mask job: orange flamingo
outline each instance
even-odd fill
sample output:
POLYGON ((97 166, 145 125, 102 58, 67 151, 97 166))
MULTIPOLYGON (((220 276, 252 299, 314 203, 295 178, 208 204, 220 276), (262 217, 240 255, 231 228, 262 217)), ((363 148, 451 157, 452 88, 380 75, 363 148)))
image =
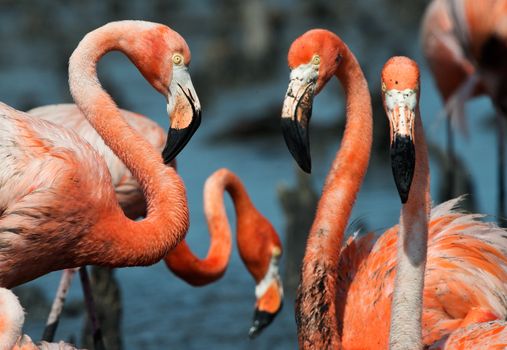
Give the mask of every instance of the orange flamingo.
MULTIPOLYGON (((4 164, 1 180, 3 191, 0 198, 3 204, 0 222, 2 245, 0 253, 0 285, 10 287, 27 281, 54 270, 89 264, 112 266, 148 265, 158 261, 184 237, 188 227, 188 211, 183 183, 174 170, 165 166, 159 154, 121 118, 119 111, 110 97, 101 87, 96 77, 96 61, 110 50, 119 50, 125 53, 154 87, 168 98, 168 112, 177 116, 180 129, 189 126, 200 114, 200 105, 189 79, 186 67, 190 59, 190 52, 183 38, 166 26, 142 21, 123 21, 110 23, 86 35, 70 58, 69 69, 70 90, 78 106, 109 147, 128 168, 140 184, 148 203, 146 220, 134 222, 126 217, 117 202, 106 165, 98 153, 72 131, 32 117, 2 104, 2 156, 4 164)), ((189 135, 188 130, 173 148, 179 149, 189 135)), ((173 156, 171 149, 167 156, 173 156)))
POLYGON ((181 243, 166 256, 165 261, 168 267, 178 276, 192 285, 197 286, 208 284, 217 280, 224 274, 228 264, 231 251, 231 230, 227 218, 223 198, 224 191, 229 192, 233 201, 237 217, 237 242, 240 255, 246 267, 256 282, 255 294, 257 299, 254 316, 253 324, 249 332, 250 338, 258 335, 265 327, 269 325, 282 307, 283 295, 283 288, 279 273, 278 262, 282 252, 282 245, 271 223, 255 208, 239 178, 233 173, 226 169, 220 169, 214 173, 207 179, 204 189, 204 208, 210 233, 211 243, 206 258, 200 259, 193 254, 185 241, 181 243))
MULTIPOLYGON (((449 115, 447 127, 448 148, 451 164, 448 182, 452 185, 454 155, 451 125, 451 119, 463 120, 463 104, 467 98, 484 94, 490 96, 495 106, 505 116, 507 112, 507 66, 502 59, 507 52, 507 0, 486 0, 482 1, 466 0, 433 0, 426 10, 422 24, 422 42, 423 50, 439 90, 445 102, 449 115)), ((498 216, 505 216, 505 189, 504 130, 503 123, 498 115, 497 121, 498 143, 498 216)))
MULTIPOLYGON (((360 239, 351 237, 342 248, 344 233, 354 201, 366 171, 372 142, 372 115, 370 98, 366 81, 358 63, 351 51, 335 34, 324 30, 311 30, 295 40, 289 51, 288 59, 292 72, 282 111, 282 125, 289 150, 302 168, 309 170, 311 166, 309 149, 308 130, 314 94, 320 91, 334 74, 340 80, 346 93, 347 121, 340 149, 328 174, 307 243, 296 304, 296 316, 299 344, 301 349, 382 349, 388 347, 391 303, 395 282, 396 250, 398 226, 391 228, 376 240, 372 233, 360 239)), ((428 259, 424 286, 423 331, 422 337, 424 344, 431 344, 458 328, 474 322, 501 318, 507 316, 507 243, 505 231, 495 225, 478 221, 476 214, 466 215, 452 211, 458 200, 452 200, 432 209, 429 225, 428 259)), ((397 183, 402 196, 408 196, 402 191, 407 179, 399 178, 397 183)), ((394 148, 393 155, 400 151, 414 153, 405 142, 406 147, 394 148)))
MULTIPOLYGON (((179 277, 191 285, 200 286, 211 283, 222 277, 228 265, 231 249, 231 233, 221 198, 225 189, 230 192, 236 207, 239 220, 238 225, 238 248, 245 264, 257 283, 256 294, 257 300, 253 323, 250 333, 252 337, 260 333, 274 318, 282 306, 283 288, 278 272, 278 258, 281 254, 282 248, 278 237, 271 225, 255 208, 249 199, 245 189, 238 177, 224 168, 210 176, 204 190, 204 202, 210 229, 211 243, 207 257, 201 260, 192 253, 184 240, 166 256, 165 261, 168 267, 179 277), (253 228, 248 225, 250 220, 257 224, 253 228)), ((127 217, 135 219, 146 214, 146 203, 138 183, 126 167, 106 145, 76 105, 62 104, 41 107, 31 110, 29 114, 74 130, 87 141, 103 156, 110 171, 118 200, 127 217)), ((160 126, 146 117, 126 110, 119 110, 129 125, 139 132, 158 150, 162 152, 166 140, 163 130, 160 126)), ((57 303, 48 321, 47 340, 52 340, 53 328, 57 325, 62 303, 65 298, 64 292, 59 287, 57 303)), ((66 271, 62 277, 62 288, 67 291, 73 272, 66 271)))
MULTIPOLYGON (((385 65, 382 71, 382 88, 384 105, 391 129, 391 154, 393 173, 402 203, 399 230, 396 273, 393 300, 391 306, 390 349, 423 349, 422 332, 423 298, 428 232, 428 219, 430 215, 430 188, 428 155, 419 108, 419 69, 415 62, 405 57, 392 57, 385 65)), ((507 329, 504 333, 506 322, 481 322, 493 318, 497 318, 495 314, 489 315, 485 311, 469 313, 461 323, 460 328, 433 345, 431 349, 478 349, 493 348, 493 343, 499 348, 499 342, 503 343, 502 349, 507 345, 507 329), (464 327, 473 324, 468 328, 464 327)), ((462 239, 467 235, 475 236, 480 235, 479 226, 472 216, 461 216, 460 230, 462 239)), ((482 264, 477 264, 485 275, 500 273, 507 276, 504 252, 496 251, 500 258, 498 266, 482 264), (502 270, 490 270, 491 267, 502 270)), ((489 239, 500 238, 493 235, 501 233, 495 228, 494 232, 488 231, 489 239)), ((431 273, 426 276, 426 283, 432 284, 434 279, 431 273)), ((483 253, 496 253, 488 249, 479 251, 483 253)), ((451 274, 446 280, 453 282, 455 277, 451 274)), ((456 258, 465 259, 467 255, 461 255, 456 258)), ((452 268, 452 274, 461 272, 452 268)), ((499 301, 506 301, 505 297, 500 297, 499 301)), ((476 288, 476 285, 462 286, 476 288)))

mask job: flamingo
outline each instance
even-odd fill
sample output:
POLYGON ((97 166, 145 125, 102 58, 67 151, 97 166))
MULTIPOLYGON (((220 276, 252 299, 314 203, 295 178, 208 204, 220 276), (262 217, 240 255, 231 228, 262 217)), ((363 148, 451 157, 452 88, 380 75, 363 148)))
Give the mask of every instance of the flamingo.
POLYGON ((447 115, 446 126, 447 148, 449 163, 447 174, 447 180, 448 198, 453 195, 455 161, 454 138, 451 122, 459 123, 464 130, 464 104, 467 99, 483 93, 479 78, 473 65, 460 45, 460 40, 455 33, 457 24, 453 23, 449 1, 445 0, 434 0, 428 6, 423 17, 421 32, 421 41, 424 55, 432 72, 438 89, 443 99, 447 115))
MULTIPOLYGON (((480 95, 490 96, 497 111, 498 169, 498 216, 505 216, 504 127, 498 114, 507 114, 507 68, 502 59, 507 52, 507 32, 506 28, 507 0, 486 0, 482 1, 466 0, 433 0, 428 7, 423 18, 421 34, 423 50, 439 90, 443 98, 449 113, 447 128, 448 148, 450 160, 454 163, 454 155, 451 124, 451 118, 463 119, 463 105, 466 99, 480 95)), ((452 163, 449 179, 452 185, 452 163)))
POLYGON ((73 131, 33 117, 0 103, 2 121, 1 154, 4 165, 0 180, 2 184, 2 200, 0 267, 0 285, 8 288, 31 280, 51 271, 90 264, 114 267, 153 264, 162 258, 183 239, 188 228, 188 212, 184 184, 174 169, 165 166, 159 154, 125 122, 111 98, 101 87, 96 76, 96 61, 109 51, 118 50, 126 54, 151 84, 168 99, 168 111, 179 121, 178 140, 164 156, 166 162, 188 139, 190 126, 200 115, 200 105, 192 85, 186 68, 190 60, 189 47, 181 36, 164 25, 140 21, 120 21, 107 24, 87 34, 71 56, 69 63, 69 82, 71 93, 77 105, 108 146, 126 166, 140 184, 148 204, 146 219, 135 222, 126 217, 118 203, 111 182, 111 176, 103 159, 93 148, 73 131))
POLYGON ((215 171, 207 180, 204 189, 204 208, 210 233, 211 243, 206 258, 200 259, 193 254, 185 241, 181 243, 166 256, 164 260, 171 271, 179 277, 192 285, 197 286, 208 284, 217 280, 224 274, 228 264, 231 251, 231 230, 227 218, 223 198, 224 191, 229 192, 233 201, 237 217, 237 242, 240 255, 246 267, 256 282, 255 294, 257 299, 255 309, 253 323, 249 331, 249 336, 253 338, 269 325, 282 307, 283 295, 283 289, 280 277, 278 263, 283 250, 280 240, 270 222, 255 208, 250 199, 243 184, 235 174, 225 168, 215 171))
MULTIPOLYGON (((430 188, 428 155, 419 108, 419 69, 416 62, 406 57, 394 57, 387 61, 382 71, 382 94, 384 105, 391 129, 391 154, 393 173, 402 204, 399 228, 397 263, 393 301, 391 305, 390 349, 423 349, 422 334, 423 297, 426 261, 427 257, 428 219, 430 215, 430 188)), ((507 344, 507 330, 505 321, 480 322, 489 319, 477 312, 473 317, 469 316, 461 323, 461 327, 431 346, 431 349, 471 349, 504 348, 507 344)), ((467 235, 474 237, 482 234, 487 239, 492 240, 505 237, 494 237, 495 232, 481 231, 475 215, 459 215, 462 239, 467 235)), ((500 273, 507 274, 505 258, 500 255, 500 266, 489 266, 502 269, 500 273)), ((485 270, 481 272, 494 284, 497 283, 487 275, 495 271, 484 265, 478 265, 485 270)), ((469 284, 462 287, 466 288, 475 288, 479 286, 469 284)), ((426 277, 427 282, 432 283, 432 275, 426 277)), ((506 301, 505 295, 498 301, 506 301)), ((495 253, 485 250, 480 253, 495 253)), ((452 274, 448 281, 454 281, 452 274)))
POLYGON ((67 350, 75 349, 72 345, 61 342, 57 344, 52 344, 45 342, 40 343, 40 347, 35 345, 27 335, 22 335, 22 327, 24 323, 25 317, 24 311, 18 299, 14 293, 8 289, 4 288, 0 288, 0 310, 2 310, 0 317, 0 350, 25 350, 46 349, 55 348, 51 346, 58 346, 58 349, 67 350))
MULTIPOLYGON (((291 75, 282 110, 282 126, 287 145, 300 167, 307 171, 311 170, 308 131, 314 95, 323 89, 328 80, 334 75, 340 80, 345 91, 347 109, 345 130, 340 149, 327 176, 323 191, 307 242, 296 303, 296 319, 300 349, 382 349, 388 347, 391 308, 394 286, 398 226, 391 228, 377 239, 371 233, 359 238, 352 236, 343 245, 344 231, 367 167, 372 144, 372 115, 370 97, 366 80, 354 55, 339 37, 327 30, 315 29, 307 32, 294 41, 289 50, 288 58, 291 75)), ((452 200, 433 208, 429 222, 428 258, 424 286, 423 329, 422 342, 430 344, 457 329, 474 322, 498 319, 507 316, 507 236, 504 230, 495 225, 478 221, 476 214, 466 215, 452 210, 459 200, 452 200)), ((401 141, 392 151, 395 156, 400 152, 413 153, 408 142, 401 141)), ((401 176, 398 180, 399 188, 403 189, 407 179, 401 176)), ((400 192, 403 197, 408 193, 400 192)))

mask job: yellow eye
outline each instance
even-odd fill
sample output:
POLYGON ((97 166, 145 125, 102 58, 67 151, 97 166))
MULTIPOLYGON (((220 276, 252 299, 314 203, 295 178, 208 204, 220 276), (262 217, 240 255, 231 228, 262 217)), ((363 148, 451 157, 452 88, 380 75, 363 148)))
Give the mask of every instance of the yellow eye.
POLYGON ((382 81, 381 88, 382 92, 384 92, 385 93, 387 89, 386 88, 386 84, 383 82, 382 81))
POLYGON ((316 55, 314 55, 312 59, 312 64, 317 65, 321 64, 320 63, 320 56, 316 55))
POLYGON ((183 56, 181 54, 177 53, 176 53, 172 56, 172 60, 175 65, 181 65, 183 62, 183 56))
POLYGON ((272 255, 276 257, 280 256, 281 254, 281 250, 280 248, 275 246, 276 247, 273 247, 272 251, 272 255))

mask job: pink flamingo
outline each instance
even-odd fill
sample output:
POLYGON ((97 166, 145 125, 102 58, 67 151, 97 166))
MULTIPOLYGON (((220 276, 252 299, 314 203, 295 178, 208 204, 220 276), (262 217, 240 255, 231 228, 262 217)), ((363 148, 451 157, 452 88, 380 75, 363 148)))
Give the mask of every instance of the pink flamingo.
MULTIPOLYGON (((339 37, 329 31, 316 29, 309 31, 294 41, 289 50, 288 58, 291 76, 282 111, 282 124, 287 145, 296 160, 304 170, 311 170, 308 131, 314 95, 323 89, 329 79, 335 75, 341 82, 346 94, 347 120, 341 146, 327 177, 306 247, 296 305, 299 347, 305 349, 383 349, 388 347, 391 309, 395 280, 396 254, 398 226, 391 228, 376 240, 372 233, 360 239, 352 237, 343 245, 344 232, 358 191, 367 168, 372 142, 372 115, 370 97, 366 81, 356 58, 339 37)), ((459 328, 474 322, 504 318, 507 314, 507 243, 505 230, 493 224, 478 221, 476 214, 465 215, 452 210, 458 200, 453 200, 442 204, 433 209, 428 225, 428 258, 423 292, 422 325, 422 343, 430 344, 459 328)), ((416 152, 407 140, 395 138, 394 131, 411 131, 415 123, 401 119, 402 127, 393 125, 393 143, 392 154, 396 161, 401 153, 409 155, 416 152)), ((410 199, 407 188, 409 177, 403 176, 395 165, 394 170, 398 187, 403 202, 410 199)), ((382 90, 388 91, 399 81, 388 81, 382 90)), ((415 314, 406 324, 412 326, 420 321, 415 314)), ((417 260, 413 267, 416 273, 420 273, 421 265, 417 260)), ((414 278, 414 290, 422 284, 421 279, 414 278)), ((416 141, 421 142, 419 130, 416 141)), ((409 113, 400 108, 408 118, 409 113)))
POLYGON ((467 99, 480 95, 489 95, 497 111, 498 155, 498 216, 505 216, 505 154, 504 127, 500 114, 507 115, 507 67, 502 59, 507 52, 507 32, 506 28, 507 0, 433 0, 428 7, 423 18, 421 33, 423 50, 439 90, 449 112, 447 131, 449 156, 451 161, 449 179, 451 186, 454 157, 451 123, 451 117, 463 122, 463 105, 467 99))
MULTIPOLYGON (((70 90, 78 106, 109 147, 128 168, 140 184, 148 204, 146 219, 135 222, 126 217, 117 202, 107 166, 97 152, 72 131, 32 117, 2 104, 1 153, 4 160, 4 170, 0 178, 4 190, 0 197, 3 204, 3 214, 0 220, 2 248, 0 252, 0 286, 12 287, 54 270, 90 264, 114 267, 152 264, 159 260, 183 238, 188 227, 188 212, 183 183, 174 170, 165 166, 159 154, 123 120, 111 97, 102 89, 96 77, 96 61, 112 49, 124 52, 153 86, 168 99, 168 112, 175 114, 181 128, 187 128, 200 114, 200 105, 186 70, 190 57, 188 46, 180 35, 163 25, 139 21, 123 21, 110 23, 86 35, 70 58, 69 69, 70 90)), ((182 136, 173 148, 177 150, 186 139, 182 136)), ((172 156, 172 149, 166 155, 172 156)))
MULTIPOLYGON (((430 216, 430 187, 428 154, 419 109, 419 69, 415 62, 405 57, 392 57, 385 65, 382 71, 382 88, 384 105, 391 129, 391 155, 393 172, 402 203, 397 254, 397 264, 393 300, 391 306, 390 349, 423 349, 423 310, 424 282, 432 284, 431 272, 425 277, 425 270, 427 258, 428 220, 430 216)), ((458 329, 431 346, 432 349, 473 349, 500 348, 500 343, 507 346, 507 331, 504 330, 506 322, 480 322, 499 316, 494 314, 490 317, 482 312, 475 312, 472 316, 470 312, 461 323, 458 329)), ((492 241, 496 239, 505 239, 497 229, 481 232, 481 228, 472 215, 461 215, 460 226, 462 239, 467 235, 474 237, 485 233, 486 238, 492 241)), ((498 269, 491 270, 492 259, 487 266, 479 260, 475 264, 492 286, 498 283, 489 274, 500 274, 507 277, 504 251, 498 251, 498 269)), ((473 299, 462 299, 467 289, 480 288, 475 284, 477 278, 460 281, 461 293, 456 293, 458 299, 447 301, 446 310, 461 306, 452 303, 470 303, 473 299)), ((459 271, 452 268, 445 280, 448 284, 454 283, 459 271)), ((471 263, 466 261, 467 256, 458 255, 448 263, 471 263)), ((495 252, 481 249, 476 251, 486 254, 495 252)), ((505 297, 499 296, 498 302, 505 301, 505 297)))

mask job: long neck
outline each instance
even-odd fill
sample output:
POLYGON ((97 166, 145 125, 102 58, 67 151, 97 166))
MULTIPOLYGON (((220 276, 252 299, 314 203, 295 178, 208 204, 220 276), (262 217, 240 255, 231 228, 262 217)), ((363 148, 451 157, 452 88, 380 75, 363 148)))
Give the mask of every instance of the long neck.
MULTIPOLYGON (((231 251, 231 230, 227 216, 224 201, 224 190, 230 194, 234 204, 238 223, 246 218, 253 207, 243 185, 235 175, 227 171, 223 170, 209 178, 205 185, 204 192, 204 208, 210 235, 210 246, 206 258, 201 259, 194 255, 185 241, 182 242, 166 256, 165 261, 168 267, 180 278, 193 285, 199 286, 211 283, 222 277, 228 265, 231 251)), ((238 224, 238 241, 245 235, 238 224)))
MULTIPOLYGON (((147 25, 140 22, 128 21, 112 23, 92 32, 85 36, 72 55, 69 62, 69 79, 70 89, 75 102, 95 129, 111 149, 128 168, 140 184, 148 204, 147 219, 135 223, 125 217, 116 203, 111 205, 111 212, 105 213, 102 220, 96 223, 92 238, 101 241, 110 242, 107 258, 107 265, 125 265, 148 264, 157 261, 183 238, 188 227, 188 211, 184 186, 183 182, 173 169, 163 165, 161 158, 154 148, 130 127, 121 116, 117 107, 111 98, 102 88, 97 78, 96 65, 99 59, 109 51, 116 50, 124 52, 133 62, 137 61, 130 45, 147 25)), ((106 258, 101 251, 95 262, 105 264, 100 260, 106 258)))
POLYGON ((417 109, 415 125, 415 138, 416 160, 414 176, 411 187, 408 200, 401 209, 397 255, 398 260, 393 299, 391 309, 390 350, 407 349, 423 349, 422 336, 422 315, 424 280, 427 248, 428 230, 428 221, 430 213, 430 191, 429 168, 427 150, 420 114, 417 109))
POLYGON ((372 141, 372 117, 371 102, 367 84, 359 64, 352 53, 348 50, 336 75, 345 89, 347 109, 345 130, 340 149, 328 174, 315 218, 308 239, 304 258, 296 308, 299 342, 300 348, 314 348, 318 343, 318 348, 340 348, 340 337, 338 333, 335 305, 338 260, 345 230, 358 192, 367 169, 372 141))

